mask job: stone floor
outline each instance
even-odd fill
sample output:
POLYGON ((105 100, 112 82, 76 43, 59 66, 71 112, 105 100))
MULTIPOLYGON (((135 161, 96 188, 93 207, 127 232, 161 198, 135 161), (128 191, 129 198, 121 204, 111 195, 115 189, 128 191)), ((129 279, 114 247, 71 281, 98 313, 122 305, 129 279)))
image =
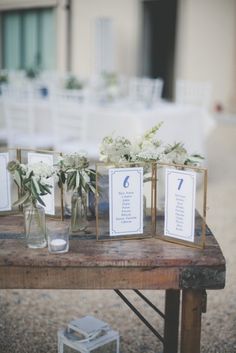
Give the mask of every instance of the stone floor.
MULTIPOLYGON (((110 323, 112 327, 120 331, 121 337, 121 352, 132 353, 148 352, 152 353, 162 352, 162 346, 142 323, 138 320, 134 314, 128 311, 124 303, 111 291, 72 291, 66 290, 62 291, 28 290, 1 290, 0 295, 0 353, 57 353, 57 330, 73 318, 89 314, 93 315, 110 323)), ((202 333, 202 353, 236 353, 236 218, 236 209, 235 205, 236 195, 236 124, 224 123, 219 123, 208 139, 208 158, 209 176, 208 199, 208 224, 214 233, 222 248, 227 262, 227 274, 226 289, 218 291, 208 291, 208 303, 207 314, 203 314, 202 333)), ((143 313, 143 309, 153 324, 162 326, 161 319, 153 318, 153 314, 132 292, 126 291, 127 295, 143 313)), ((164 303, 163 292, 146 291, 146 295, 162 308, 164 303)), ((73 351, 68 349, 68 353, 73 351)))

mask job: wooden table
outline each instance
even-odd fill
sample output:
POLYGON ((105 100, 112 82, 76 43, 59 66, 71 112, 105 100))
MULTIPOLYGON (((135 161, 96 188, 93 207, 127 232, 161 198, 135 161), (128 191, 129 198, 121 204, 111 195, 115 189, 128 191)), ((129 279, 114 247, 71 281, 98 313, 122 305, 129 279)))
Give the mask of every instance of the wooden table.
POLYGON ((142 240, 123 240, 100 242, 85 237, 72 239, 70 243, 70 250, 68 254, 53 255, 48 253, 48 249, 40 249, 34 250, 26 248, 23 237, 23 216, 6 216, 0 218, 0 289, 139 289, 166 290, 164 335, 164 353, 176 353, 178 349, 178 335, 180 294, 182 290, 181 342, 180 347, 181 353, 200 353, 201 315, 206 306, 205 289, 222 289, 225 284, 225 260, 217 242, 211 233, 207 238, 207 244, 204 250, 195 249, 169 243, 153 238, 142 240))

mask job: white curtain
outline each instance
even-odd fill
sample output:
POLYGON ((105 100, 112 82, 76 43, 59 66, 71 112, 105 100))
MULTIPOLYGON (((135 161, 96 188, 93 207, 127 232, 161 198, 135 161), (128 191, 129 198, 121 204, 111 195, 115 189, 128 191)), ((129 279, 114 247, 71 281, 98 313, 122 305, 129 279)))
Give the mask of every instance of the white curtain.
POLYGON ((104 72, 113 72, 115 68, 114 67, 114 33, 113 22, 111 18, 102 17, 100 18, 96 18, 95 23, 95 70, 98 75, 104 72))

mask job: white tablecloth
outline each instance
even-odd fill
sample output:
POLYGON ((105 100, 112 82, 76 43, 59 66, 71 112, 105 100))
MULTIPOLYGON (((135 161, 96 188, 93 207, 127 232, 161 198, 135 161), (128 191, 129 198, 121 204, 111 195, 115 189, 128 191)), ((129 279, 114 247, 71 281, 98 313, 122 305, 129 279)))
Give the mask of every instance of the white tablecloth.
MULTIPOLYGON (((85 128, 83 142, 79 140, 80 132, 74 129, 74 136, 68 136, 67 143, 72 142, 72 149, 76 147, 73 141, 77 141, 79 146, 89 151, 92 146, 98 158, 99 151, 98 147, 104 136, 113 134, 133 139, 143 134, 147 130, 163 120, 163 124, 158 133, 159 138, 166 144, 177 142, 183 142, 189 153, 195 153, 206 154, 205 147, 207 137, 214 126, 214 120, 211 114, 199 107, 183 105, 179 105, 175 103, 161 102, 154 107, 146 108, 142 105, 138 106, 130 106, 126 102, 121 102, 102 105, 89 105, 83 108, 84 112, 85 128)), ((35 102, 35 107, 36 133, 40 135, 51 136, 52 146, 55 135, 54 128, 55 120, 52 119, 52 105, 49 101, 35 102)), ((0 115, 0 133, 4 128, 3 124, 4 120, 3 111, 0 115)), ((59 140, 59 145, 55 149, 62 148, 63 144, 59 140)), ((66 120, 66 124, 70 124, 70 114, 66 120)), ((75 113, 79 112, 79 107, 74 106, 75 113)))
POLYGON ((87 114, 87 141, 100 142, 104 136, 114 133, 114 136, 124 136, 130 138, 134 138, 142 134, 148 129, 152 127, 163 120, 163 124, 158 133, 159 138, 166 144, 177 142, 183 142, 189 153, 198 153, 205 154, 205 145, 207 136, 212 130, 214 126, 214 121, 210 113, 194 106, 180 105, 165 102, 160 104, 155 107, 148 109, 140 108, 133 109, 129 108, 125 109, 120 105, 113 105, 101 107, 94 107, 90 108, 87 114))

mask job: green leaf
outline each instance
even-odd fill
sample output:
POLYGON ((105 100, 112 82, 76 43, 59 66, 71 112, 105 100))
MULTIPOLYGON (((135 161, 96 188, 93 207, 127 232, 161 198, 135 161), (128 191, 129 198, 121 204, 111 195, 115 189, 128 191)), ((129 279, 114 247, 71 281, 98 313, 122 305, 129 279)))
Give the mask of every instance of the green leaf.
POLYGON ((81 172, 77 171, 76 176, 76 189, 78 189, 80 185, 80 173, 81 172))
POLYGON ((52 188, 52 185, 50 185, 46 184, 48 185, 42 184, 39 183, 40 189, 42 190, 43 189, 46 194, 51 194, 51 192, 50 188, 52 188))
POLYGON ((67 181, 67 188, 68 192, 70 190, 74 190, 76 186, 76 173, 74 172, 69 174, 71 174, 70 180, 69 178, 69 181, 67 181))
POLYGON ((96 190, 92 184, 88 184, 89 187, 92 192, 95 193, 96 191, 96 190))
POLYGON ((74 174, 75 173, 68 173, 67 176, 67 185, 69 185, 74 174))
POLYGON ((38 195, 36 199, 37 199, 37 200, 41 205, 46 206, 42 199, 41 199, 39 195, 38 195))
POLYGON ((64 172, 62 171, 61 170, 60 177, 60 178, 63 184, 64 184, 66 180, 66 176, 64 172))
POLYGON ((35 177, 32 176, 32 181, 35 187, 37 195, 38 194, 40 194, 40 188, 38 182, 35 178, 35 177))
POLYGON ((31 185, 30 183, 31 188, 30 189, 32 193, 32 194, 36 200, 38 196, 37 189, 36 189, 34 184, 32 180, 31 181, 31 185))
POLYGON ((20 197, 17 201, 13 203, 13 206, 19 206, 26 202, 30 196, 30 194, 28 191, 27 193, 20 197))
POLYGON ((16 170, 14 174, 14 178, 16 183, 20 188, 21 186, 21 179, 20 174, 18 170, 16 170))

